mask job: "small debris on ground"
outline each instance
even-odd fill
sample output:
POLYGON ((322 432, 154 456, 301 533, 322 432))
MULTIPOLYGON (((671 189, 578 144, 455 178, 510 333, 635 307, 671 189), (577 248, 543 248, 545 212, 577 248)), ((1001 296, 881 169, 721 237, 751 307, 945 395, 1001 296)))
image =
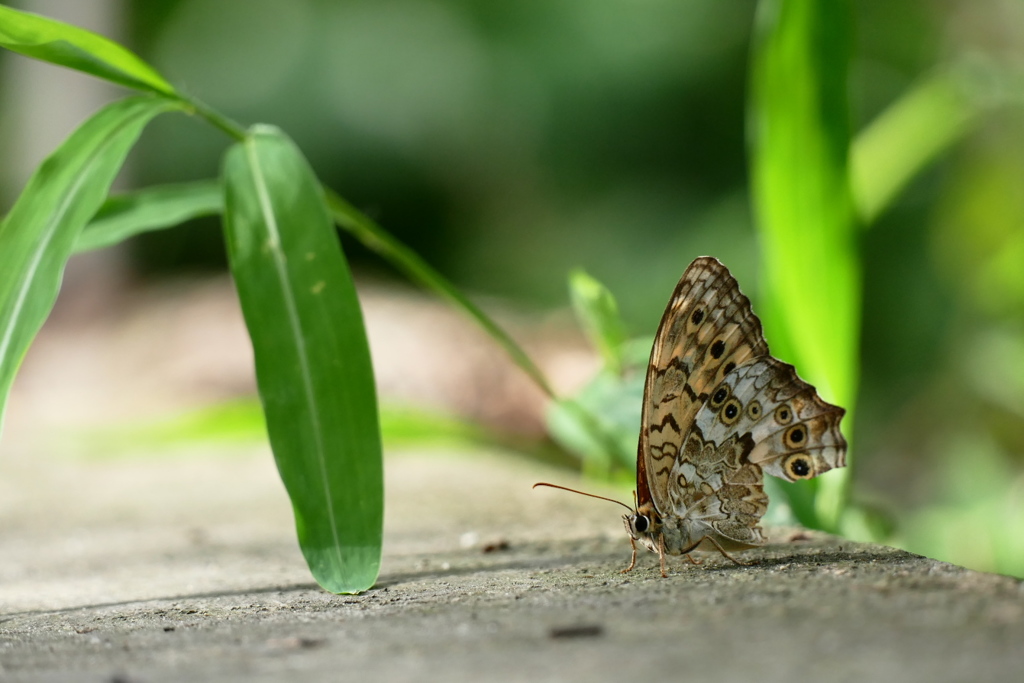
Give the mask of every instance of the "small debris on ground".
POLYGON ((509 541, 503 539, 485 544, 482 548, 482 553, 490 553, 509 550, 510 546, 509 541))
POLYGON ((325 643, 324 639, 300 637, 287 637, 285 638, 276 638, 267 640, 265 644, 268 649, 289 650, 308 649, 321 646, 325 643))
POLYGON ((597 637, 603 635, 603 627, 600 625, 577 625, 579 626, 561 627, 555 627, 550 630, 549 635, 552 639, 562 639, 592 637, 597 637))

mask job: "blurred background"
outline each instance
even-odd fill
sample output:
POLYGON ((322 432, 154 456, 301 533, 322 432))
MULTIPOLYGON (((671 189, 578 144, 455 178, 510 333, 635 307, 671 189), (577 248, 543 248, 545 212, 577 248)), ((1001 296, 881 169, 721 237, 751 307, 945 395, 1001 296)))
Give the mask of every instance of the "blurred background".
MULTIPOLYGON (((757 307, 757 242, 750 211, 744 111, 754 1, 673 0, 204 0, 23 0, 10 5, 89 28, 128 45, 183 89, 242 123, 276 123, 298 141, 324 182, 374 218, 511 328, 565 392, 580 386, 599 365, 571 318, 566 280, 571 269, 580 266, 612 290, 631 335, 650 340, 673 285, 694 256, 714 254, 732 270, 757 307)), ((853 498, 888 521, 891 544, 960 564, 1024 576, 1024 122, 1018 91, 981 113, 863 234, 864 316, 853 498)), ((252 394, 251 360, 228 280, 218 221, 213 218, 133 239, 125 245, 73 259, 53 318, 27 359, 6 421, 40 413, 112 423, 131 417, 224 402, 252 394), (177 390, 189 400, 159 398, 177 390)), ((544 397, 503 360, 497 347, 347 237, 343 240, 364 299, 384 405, 411 406, 452 419, 453 432, 505 439, 527 452, 556 451, 545 434, 544 397)), ((1024 4, 1011 0, 894 0, 884 3, 855 2, 850 92, 854 134, 938 68, 980 60, 1011 72, 1024 68, 1024 4)), ((36 165, 80 122, 118 92, 95 80, 0 51, 0 210, 7 211, 36 165)), ((147 130, 120 183, 123 189, 216 176, 227 139, 200 122, 176 115, 159 119, 147 130)), ((977 92, 1006 89, 978 75, 977 92)))

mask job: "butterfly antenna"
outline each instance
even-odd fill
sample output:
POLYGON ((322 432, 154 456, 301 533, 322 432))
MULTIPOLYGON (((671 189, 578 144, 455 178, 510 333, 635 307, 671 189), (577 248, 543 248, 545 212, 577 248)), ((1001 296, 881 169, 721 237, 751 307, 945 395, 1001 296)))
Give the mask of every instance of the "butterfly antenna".
POLYGON ((614 499, 590 493, 588 493, 562 486, 544 482, 541 482, 534 484, 532 488, 536 488, 540 486, 564 490, 570 492, 589 497, 600 499, 618 504, 624 507, 631 512, 635 512, 635 510, 622 502, 614 499))

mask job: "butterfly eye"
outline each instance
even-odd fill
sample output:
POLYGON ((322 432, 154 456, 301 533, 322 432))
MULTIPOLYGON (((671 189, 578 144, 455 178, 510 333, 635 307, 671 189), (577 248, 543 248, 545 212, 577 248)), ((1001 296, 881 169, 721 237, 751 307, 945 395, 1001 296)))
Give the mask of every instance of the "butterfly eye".
POLYGON ((789 423, 792 419, 792 410, 785 404, 778 407, 775 411, 775 420, 780 424, 784 425, 789 423))
POLYGON ((728 385, 722 384, 715 392, 712 397, 710 404, 711 408, 715 410, 721 407, 730 396, 730 389, 728 385))
POLYGON ((793 449, 802 447, 807 437, 806 427, 802 424, 796 424, 789 428, 784 435, 784 443, 788 448, 793 449))
POLYGON ((792 479, 796 480, 809 479, 816 475, 815 474, 812 460, 804 453, 792 454, 787 458, 784 464, 784 470, 792 479))
POLYGON ((643 533, 647 531, 649 527, 649 521, 647 517, 642 515, 637 515, 634 520, 633 525, 635 530, 640 533, 643 533))
POLYGON ((762 409, 761 405, 758 401, 754 400, 747 407, 747 413, 749 417, 753 420, 758 420, 762 415, 762 409))
POLYGON ((742 411, 742 405, 737 399, 733 398, 727 403, 721 411, 720 416, 723 423, 728 426, 735 423, 742 411))

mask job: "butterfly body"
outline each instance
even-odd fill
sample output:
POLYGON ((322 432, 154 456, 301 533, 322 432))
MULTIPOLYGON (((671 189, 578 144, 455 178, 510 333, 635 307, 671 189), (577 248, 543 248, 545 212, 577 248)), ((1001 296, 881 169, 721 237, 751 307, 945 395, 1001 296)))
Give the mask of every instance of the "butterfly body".
POLYGON ((695 550, 717 550, 732 559, 728 552, 759 546, 765 541, 759 522, 769 503, 763 488, 764 472, 791 481, 810 478, 845 464, 846 443, 838 427, 845 410, 821 400, 815 389, 797 376, 794 367, 771 357, 758 319, 729 271, 713 257, 699 257, 686 269, 669 302, 656 335, 647 374, 637 460, 637 510, 623 518, 633 546, 632 570, 636 557, 636 542, 660 556, 664 575, 664 555, 688 555, 695 550))

